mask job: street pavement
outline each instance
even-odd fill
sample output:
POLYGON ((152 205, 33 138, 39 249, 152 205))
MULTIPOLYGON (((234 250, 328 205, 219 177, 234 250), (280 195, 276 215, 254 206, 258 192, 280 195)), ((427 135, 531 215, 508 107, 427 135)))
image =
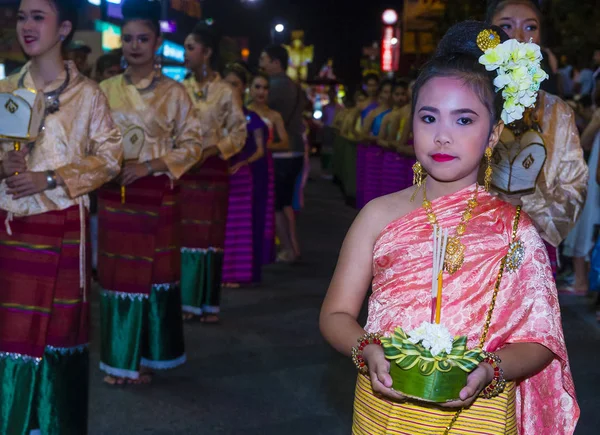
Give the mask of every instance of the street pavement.
MULTIPOLYGON (((333 271, 344 235, 357 212, 344 205, 342 197, 335 185, 316 176, 307 184, 306 206, 299 219, 299 232, 303 247, 303 261, 295 266, 273 265, 265 269, 263 286, 251 289, 225 289, 223 296, 221 325, 186 324, 185 331, 188 363, 180 368, 158 374, 151 385, 115 387, 104 384, 98 366, 98 313, 97 294, 93 308, 94 336, 92 354, 89 435, 163 435, 180 434, 209 435, 216 434, 239 435, 350 435, 354 383, 357 375, 350 360, 335 353, 322 339, 318 327, 319 309, 333 271)), ((576 435, 600 434, 600 330, 585 298, 568 297, 561 299, 564 328, 582 414, 576 435)))

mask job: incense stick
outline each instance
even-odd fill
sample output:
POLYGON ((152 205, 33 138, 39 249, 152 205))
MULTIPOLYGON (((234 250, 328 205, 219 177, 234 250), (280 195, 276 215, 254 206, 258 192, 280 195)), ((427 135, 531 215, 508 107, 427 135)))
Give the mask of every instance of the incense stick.
POLYGON ((444 230, 440 227, 434 226, 433 231, 433 260, 431 304, 431 323, 435 322, 440 323, 443 280, 443 271, 448 238, 448 229, 444 230))

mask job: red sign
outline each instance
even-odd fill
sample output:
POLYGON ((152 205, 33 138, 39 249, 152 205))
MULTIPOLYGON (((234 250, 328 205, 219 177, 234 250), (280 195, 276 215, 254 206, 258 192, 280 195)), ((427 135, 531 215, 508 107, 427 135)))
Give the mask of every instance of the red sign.
POLYGON ((398 47, 398 41, 395 35, 395 28, 392 26, 384 26, 382 42, 381 47, 381 70, 384 72, 392 72, 397 70, 397 64, 395 69, 394 67, 395 65, 394 58, 396 57, 394 52, 398 47))

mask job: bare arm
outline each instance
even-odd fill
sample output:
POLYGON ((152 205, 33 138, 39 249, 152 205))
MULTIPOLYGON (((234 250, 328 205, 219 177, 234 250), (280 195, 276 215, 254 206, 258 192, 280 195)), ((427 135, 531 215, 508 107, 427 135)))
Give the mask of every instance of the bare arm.
POLYGON ((271 150, 278 151, 287 151, 289 148, 289 139, 283 120, 281 116, 278 112, 274 112, 273 121, 275 130, 280 140, 278 142, 272 141, 269 147, 271 150))
POLYGON ((583 132, 581 136, 581 145, 583 149, 587 151, 591 151, 596 134, 600 131, 600 109, 597 109, 594 114, 590 122, 583 132))
POLYGON ((367 116, 364 120, 360 136, 361 141, 362 140, 369 140, 374 139, 374 138, 371 133, 371 128, 376 116, 376 112, 378 112, 378 110, 372 110, 367 116))
POLYGON ((364 329, 358 324, 357 319, 361 308, 372 280, 372 253, 377 231, 373 229, 381 218, 374 210, 372 202, 360 212, 347 234, 342 247, 336 268, 326 295, 320 314, 320 328, 324 337, 336 350, 345 355, 349 355, 358 338, 365 333, 364 329))
POLYGON ((254 131, 253 134, 255 141, 257 149, 248 159, 248 163, 252 163, 258 160, 264 156, 264 149, 265 151, 264 142, 264 137, 263 130, 259 128, 254 131))

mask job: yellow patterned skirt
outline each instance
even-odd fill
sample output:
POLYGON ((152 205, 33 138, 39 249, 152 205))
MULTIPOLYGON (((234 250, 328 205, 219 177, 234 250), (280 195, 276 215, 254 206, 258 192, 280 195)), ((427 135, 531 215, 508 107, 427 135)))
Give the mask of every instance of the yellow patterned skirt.
MULTIPOLYGON (((358 375, 354 404, 353 426, 352 433, 356 435, 385 435, 389 434, 406 435, 442 435, 454 416, 456 411, 414 402, 396 403, 374 396, 369 378, 363 375, 358 375)), ((450 432, 451 435, 517 435, 517 428, 515 402, 516 387, 514 381, 506 384, 504 393, 493 399, 478 399, 470 408, 463 410, 450 432)))

